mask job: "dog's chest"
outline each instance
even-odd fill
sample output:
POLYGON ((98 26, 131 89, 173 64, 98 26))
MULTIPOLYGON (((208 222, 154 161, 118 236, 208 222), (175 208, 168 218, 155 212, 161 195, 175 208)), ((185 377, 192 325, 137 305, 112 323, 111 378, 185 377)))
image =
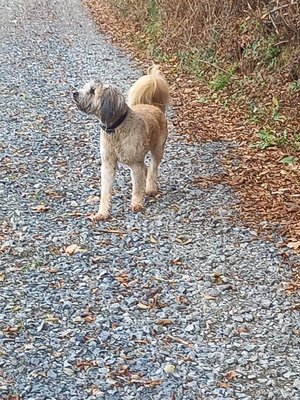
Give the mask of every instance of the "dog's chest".
POLYGON ((101 136, 101 154, 105 153, 107 155, 115 156, 120 163, 128 165, 138 162, 142 162, 144 159, 146 154, 149 150, 149 143, 145 143, 140 137, 138 141, 135 136, 129 135, 120 135, 116 132, 112 134, 111 133, 108 137, 105 133, 105 137, 101 136))

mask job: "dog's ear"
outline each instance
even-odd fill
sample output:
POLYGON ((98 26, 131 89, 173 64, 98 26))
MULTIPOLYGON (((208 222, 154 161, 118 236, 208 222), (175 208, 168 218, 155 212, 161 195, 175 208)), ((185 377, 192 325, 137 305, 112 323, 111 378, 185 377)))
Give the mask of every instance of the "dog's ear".
POLYGON ((101 102, 100 119, 102 123, 108 126, 112 124, 118 120, 126 111, 126 105, 124 96, 115 88, 111 86, 106 86, 103 90, 101 97, 101 102))

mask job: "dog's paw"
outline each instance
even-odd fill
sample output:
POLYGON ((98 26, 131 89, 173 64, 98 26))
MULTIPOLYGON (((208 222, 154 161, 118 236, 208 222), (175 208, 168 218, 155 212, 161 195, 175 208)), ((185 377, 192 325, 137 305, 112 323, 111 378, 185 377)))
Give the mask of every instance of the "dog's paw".
POLYGON ((155 197, 157 195, 158 191, 158 186, 156 181, 152 180, 147 180, 146 185, 146 194, 149 196, 155 197))
POLYGON ((149 196, 154 197, 158 194, 158 190, 156 189, 148 189, 147 191, 146 189, 146 194, 149 196))
POLYGON ((131 211, 135 212, 142 211, 144 208, 142 204, 132 204, 131 207, 131 211))
POLYGON ((93 222, 100 221, 104 221, 108 219, 108 215, 106 215, 99 213, 95 213, 97 214, 92 215, 89 217, 93 222))

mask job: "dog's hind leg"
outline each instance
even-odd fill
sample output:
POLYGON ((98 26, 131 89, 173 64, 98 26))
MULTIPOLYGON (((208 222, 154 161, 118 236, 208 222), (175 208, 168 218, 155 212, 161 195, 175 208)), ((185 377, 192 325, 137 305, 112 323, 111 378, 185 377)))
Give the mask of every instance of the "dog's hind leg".
POLYGON ((116 161, 112 162, 110 159, 110 162, 102 162, 101 171, 101 197, 99 209, 98 213, 94 217, 93 219, 98 220, 105 220, 108 218, 111 206, 112 191, 115 178, 117 163, 116 161))
POLYGON ((132 194, 131 207, 132 211, 138 211, 143 209, 144 204, 145 190, 146 168, 144 162, 141 162, 136 164, 130 165, 132 180, 132 194))
POLYGON ((161 144, 157 144, 151 151, 151 160, 150 167, 148 168, 146 180, 146 194, 151 196, 155 196, 157 194, 158 190, 157 177, 158 179, 158 167, 163 157, 164 151, 164 145, 165 143, 161 144))

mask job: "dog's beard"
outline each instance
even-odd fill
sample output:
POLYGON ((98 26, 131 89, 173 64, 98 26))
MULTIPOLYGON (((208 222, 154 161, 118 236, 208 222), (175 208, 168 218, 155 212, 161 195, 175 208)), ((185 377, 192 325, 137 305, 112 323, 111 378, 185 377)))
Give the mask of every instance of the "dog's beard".
POLYGON ((82 103, 78 102, 78 103, 76 102, 78 109, 83 112, 87 114, 94 114, 96 110, 95 107, 93 107, 91 103, 82 103))
POLYGON ((90 115, 97 115, 97 111, 99 106, 95 100, 96 99, 89 98, 89 96, 81 96, 80 93, 78 98, 74 98, 75 103, 80 111, 90 115))

